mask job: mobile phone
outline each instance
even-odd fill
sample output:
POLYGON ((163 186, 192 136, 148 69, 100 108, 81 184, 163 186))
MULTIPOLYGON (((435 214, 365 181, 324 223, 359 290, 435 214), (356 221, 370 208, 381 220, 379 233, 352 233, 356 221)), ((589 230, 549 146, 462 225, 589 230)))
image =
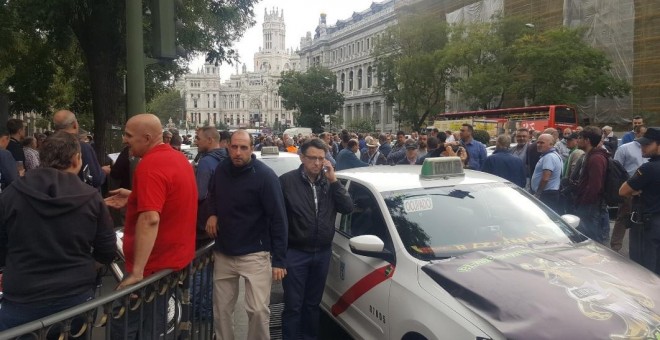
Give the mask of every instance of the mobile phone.
POLYGON ((328 169, 327 166, 323 166, 323 169, 322 170, 323 174, 327 173, 328 169))

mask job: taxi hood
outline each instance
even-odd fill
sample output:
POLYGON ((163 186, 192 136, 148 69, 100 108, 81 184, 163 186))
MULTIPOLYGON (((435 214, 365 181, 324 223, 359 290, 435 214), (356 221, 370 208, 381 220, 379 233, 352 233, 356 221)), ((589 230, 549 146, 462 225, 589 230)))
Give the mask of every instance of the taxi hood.
POLYGON ((509 339, 655 339, 660 337, 660 277, 625 258, 591 241, 578 244, 560 244, 515 246, 493 251, 474 252, 446 260, 433 262, 423 266, 422 270, 452 296, 493 325, 509 339))

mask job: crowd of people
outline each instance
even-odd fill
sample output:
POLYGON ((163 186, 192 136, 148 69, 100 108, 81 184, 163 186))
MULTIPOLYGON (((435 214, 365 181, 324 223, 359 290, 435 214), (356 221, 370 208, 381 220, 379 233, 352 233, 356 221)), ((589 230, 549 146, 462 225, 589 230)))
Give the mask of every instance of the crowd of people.
MULTIPOLYGON (((529 192, 559 214, 571 213, 581 217, 579 230, 592 239, 620 251, 625 231, 630 228, 630 258, 660 275, 660 128, 646 128, 640 116, 633 119, 634 130, 625 134, 620 144, 610 127, 585 126, 561 131, 551 128, 538 132, 522 128, 514 132, 515 146, 507 134, 497 136, 495 152, 487 157, 486 145, 474 139, 474 126, 464 123, 458 131, 438 131, 403 133, 353 134, 346 131, 306 136, 255 136, 242 129, 231 133, 207 126, 197 130, 194 138, 163 129, 160 120, 152 114, 133 115, 126 124, 123 140, 126 145, 113 165, 101 166, 86 135, 82 136, 74 113, 63 109, 54 114, 55 133, 27 138, 21 120, 8 120, 6 132, 0 135, 0 266, 4 266, 4 299, 0 314, 0 331, 59 311, 92 298, 95 262, 109 263, 114 257, 116 239, 108 208, 125 210, 123 249, 127 273, 117 289, 130 286, 163 269, 181 270, 193 260, 195 249, 213 242, 212 315, 216 339, 233 339, 233 313, 237 302, 239 278, 245 279, 245 305, 249 320, 248 339, 269 338, 270 294, 272 281, 283 281, 285 307, 282 318, 283 338, 317 338, 319 330, 319 307, 329 266, 336 213, 350 213, 354 205, 334 172, 359 167, 422 164, 427 157, 460 157, 465 168, 490 173, 507 179, 529 192), (620 162, 631 177, 619 190, 626 199, 620 206, 611 241, 607 207, 602 196, 610 157, 620 162), (278 177, 274 171, 254 156, 253 151, 276 145, 281 151, 299 154, 301 166, 278 177), (199 153, 192 166, 180 150, 182 144, 196 144, 199 153), (103 198, 100 188, 107 178, 114 179, 118 186, 103 198)), ((128 333, 130 338, 152 339, 163 333, 165 313, 140 317, 139 313, 129 313, 129 321, 112 323, 114 337, 128 333)), ((164 297, 151 301, 163 312, 164 297)))

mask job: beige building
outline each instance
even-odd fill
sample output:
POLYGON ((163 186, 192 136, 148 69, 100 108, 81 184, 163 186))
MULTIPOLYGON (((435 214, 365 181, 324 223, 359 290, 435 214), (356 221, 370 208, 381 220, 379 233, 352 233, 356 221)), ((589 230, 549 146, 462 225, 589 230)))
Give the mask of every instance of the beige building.
POLYGON ((264 22, 262 26, 263 38, 263 45, 254 56, 254 71, 249 73, 244 63, 241 70, 237 64, 235 73, 222 83, 220 75, 220 67, 207 63, 194 74, 186 74, 176 85, 185 100, 186 113, 185 118, 189 126, 193 127, 223 123, 230 128, 273 128, 279 130, 294 124, 293 111, 284 110, 282 100, 277 94, 277 82, 282 71, 300 69, 299 56, 291 49, 285 49, 285 39, 286 31, 283 11, 273 9, 264 13, 264 22))

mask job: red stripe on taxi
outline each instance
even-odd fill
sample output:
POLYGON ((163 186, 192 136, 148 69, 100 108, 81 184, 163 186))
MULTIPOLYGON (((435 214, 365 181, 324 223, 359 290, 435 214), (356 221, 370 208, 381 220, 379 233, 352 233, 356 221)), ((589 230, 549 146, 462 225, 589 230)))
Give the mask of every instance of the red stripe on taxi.
POLYGON ((375 270, 361 279, 348 289, 331 308, 331 312, 335 317, 342 313, 359 298, 380 283, 392 277, 394 272, 395 266, 389 264, 375 270))

